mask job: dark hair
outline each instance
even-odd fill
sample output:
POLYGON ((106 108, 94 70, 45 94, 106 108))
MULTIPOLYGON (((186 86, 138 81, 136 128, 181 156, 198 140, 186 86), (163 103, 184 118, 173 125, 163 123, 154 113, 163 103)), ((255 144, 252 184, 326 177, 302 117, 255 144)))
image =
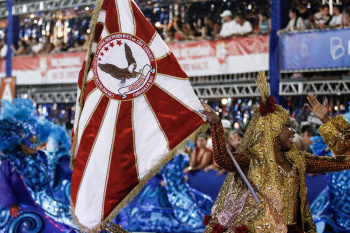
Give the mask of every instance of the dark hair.
POLYGON ((268 15, 266 11, 262 10, 258 13, 267 18, 268 18, 268 15))
POLYGON ((295 8, 291 8, 290 11, 294 13, 298 16, 299 11, 295 8))
POLYGON ((245 19, 246 17, 244 13, 238 13, 237 12, 236 17, 242 18, 240 19, 245 19))
POLYGON ((341 14, 342 10, 342 6, 340 5, 333 5, 333 8, 338 8, 338 9, 340 12, 341 14))
POLYGON ((329 8, 329 5, 325 4, 323 6, 322 4, 322 9, 329 8))
POLYGON ((197 136, 197 140, 200 136, 201 137, 205 138, 206 142, 207 140, 208 139, 206 135, 202 133, 201 133, 197 136))
POLYGON ((312 126, 310 126, 306 128, 304 132, 305 134, 306 132, 308 136, 311 137, 316 135, 316 133, 312 126))

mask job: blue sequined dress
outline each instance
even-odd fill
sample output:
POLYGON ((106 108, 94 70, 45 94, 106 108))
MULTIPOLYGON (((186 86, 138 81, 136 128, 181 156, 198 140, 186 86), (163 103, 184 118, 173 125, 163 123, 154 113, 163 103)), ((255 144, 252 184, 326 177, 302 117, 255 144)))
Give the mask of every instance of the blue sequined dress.
POLYGON ((179 154, 171 161, 151 180, 147 184, 134 199, 120 214, 115 221, 128 231, 163 232, 203 232, 205 227, 202 220, 205 215, 209 215, 214 202, 210 197, 191 188, 184 179, 182 171, 188 164, 188 156, 185 154, 179 154), (165 182, 165 188, 160 184, 162 180, 165 182))

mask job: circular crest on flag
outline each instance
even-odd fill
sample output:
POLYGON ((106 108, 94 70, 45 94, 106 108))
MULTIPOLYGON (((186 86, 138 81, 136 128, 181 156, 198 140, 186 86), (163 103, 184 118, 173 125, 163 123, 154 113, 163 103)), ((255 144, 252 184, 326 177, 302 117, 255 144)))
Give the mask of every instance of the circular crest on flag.
POLYGON ((98 45, 93 64, 94 76, 95 82, 98 88, 108 97, 119 100, 128 100, 133 99, 147 92, 154 82, 156 74, 156 62, 153 53, 146 43, 138 37, 124 33, 116 33, 108 36, 101 40, 98 45))

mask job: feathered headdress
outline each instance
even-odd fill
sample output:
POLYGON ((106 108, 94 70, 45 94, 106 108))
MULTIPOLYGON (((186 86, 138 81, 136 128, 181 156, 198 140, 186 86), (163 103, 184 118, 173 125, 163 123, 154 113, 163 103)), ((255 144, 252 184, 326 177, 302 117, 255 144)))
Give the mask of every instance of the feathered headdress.
POLYGON ((266 79, 266 76, 264 71, 261 71, 259 76, 258 74, 257 78, 256 83, 261 94, 260 104, 259 109, 261 116, 265 116, 269 113, 271 113, 275 111, 277 101, 270 95, 270 89, 266 79))

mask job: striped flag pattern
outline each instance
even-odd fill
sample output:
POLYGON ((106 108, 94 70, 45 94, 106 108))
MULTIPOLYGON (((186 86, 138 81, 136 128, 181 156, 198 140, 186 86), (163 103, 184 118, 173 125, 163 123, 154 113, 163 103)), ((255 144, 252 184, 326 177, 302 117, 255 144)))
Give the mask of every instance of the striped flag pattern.
POLYGON ((165 43, 132 0, 98 0, 92 20, 92 31, 89 50, 79 76, 75 121, 72 134, 72 157, 71 166, 74 167, 71 183, 71 194, 72 206, 76 221, 82 230, 97 230, 105 221, 113 219, 132 199, 147 182, 154 175, 164 166, 185 143, 186 138, 195 137, 197 133, 205 128, 205 119, 199 112, 203 109, 192 88, 186 74, 181 68, 173 54, 165 43))

